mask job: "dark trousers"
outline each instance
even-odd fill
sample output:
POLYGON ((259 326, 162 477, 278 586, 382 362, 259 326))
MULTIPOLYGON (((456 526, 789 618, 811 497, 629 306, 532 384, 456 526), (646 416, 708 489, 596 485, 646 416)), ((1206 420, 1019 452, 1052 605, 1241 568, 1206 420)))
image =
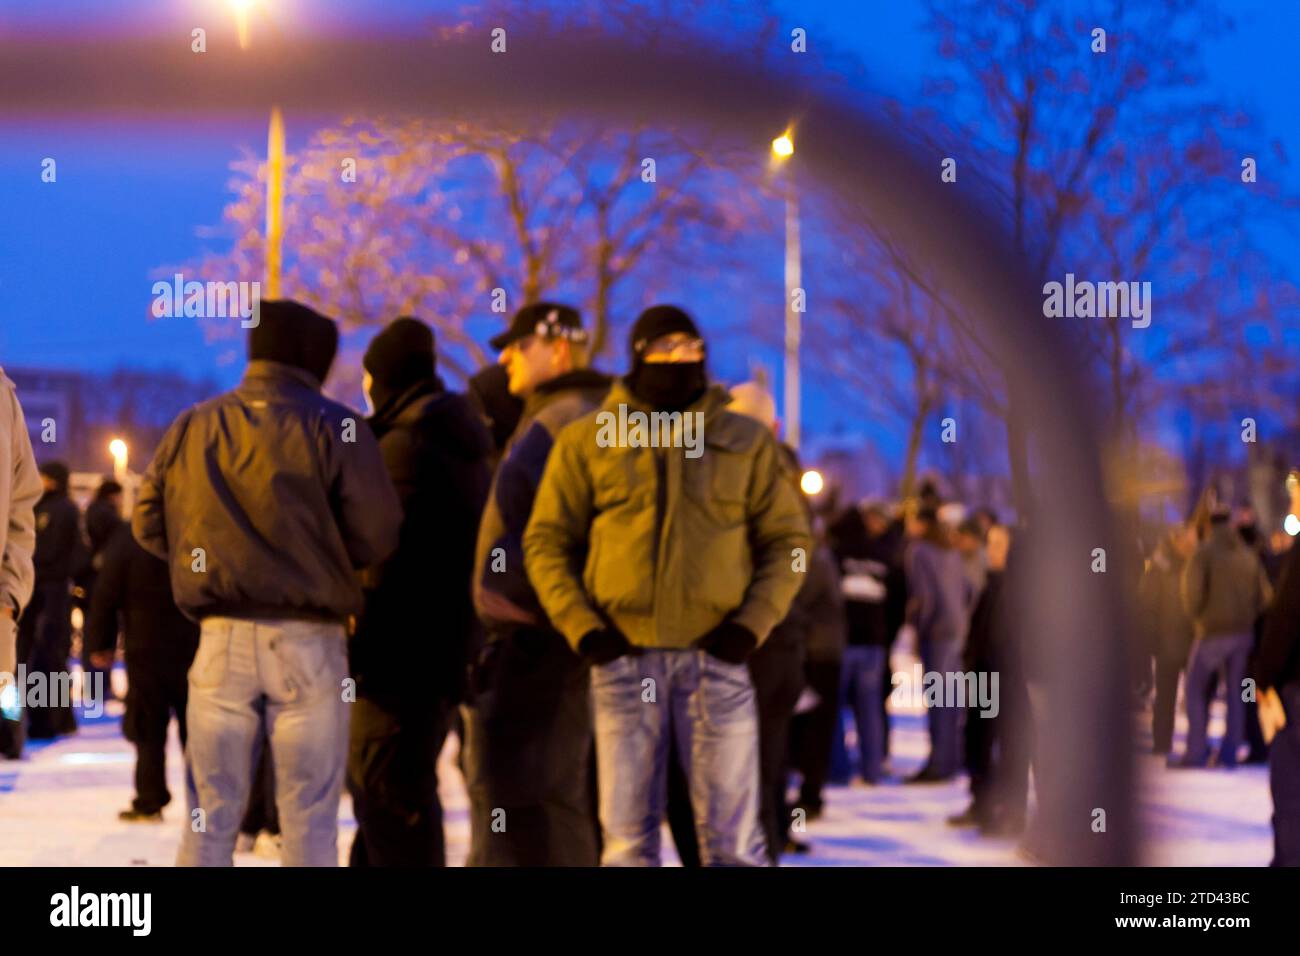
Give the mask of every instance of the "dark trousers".
POLYGON ((841 676, 841 661, 807 660, 804 668, 805 682, 817 695, 818 703, 811 711, 793 716, 791 726, 791 747, 792 761, 802 778, 799 804, 811 812, 819 812, 822 806, 822 792, 828 780, 834 736, 840 716, 839 700, 841 676))
POLYGON ((275 797, 275 782, 274 765, 269 743, 263 740, 260 746, 260 756, 249 793, 249 799, 244 816, 239 828, 241 833, 255 835, 263 831, 276 835, 280 833, 279 817, 275 797))
POLYGON ((1153 751, 1158 754, 1168 754, 1172 746, 1179 677, 1184 665, 1182 660, 1158 655, 1155 659, 1155 691, 1152 721, 1153 751))
POLYGON ((471 699, 461 710, 464 723, 463 764, 470 804, 471 845, 468 866, 596 866, 599 861, 599 826, 596 812, 595 765, 588 668, 558 633, 545 628, 494 626, 472 674, 471 699))
MULTIPOLYGON (((1018 822, 1024 819, 1027 799, 1032 727, 1027 693, 1023 680, 1013 671, 1004 668, 999 671, 998 711, 995 717, 984 717, 978 708, 967 709, 965 729, 966 760, 969 772, 973 811, 982 823, 990 824, 1003 820, 1018 822)), ((976 671, 998 669, 992 662, 975 666, 976 671)))
POLYGON ((1277 734, 1270 746, 1270 788, 1274 805, 1273 821, 1275 845, 1272 866, 1300 867, 1300 682, 1293 682, 1280 689, 1287 720, 1285 728, 1277 734))
POLYGON ((170 802, 171 796, 166 784, 165 755, 168 728, 173 715, 177 721, 182 748, 187 741, 186 708, 188 695, 187 662, 168 662, 163 655, 153 655, 146 652, 129 655, 127 661, 128 689, 123 727, 125 736, 136 748, 134 811, 154 814, 170 802))
POLYGON ((759 721, 760 793, 760 820, 766 836, 769 857, 775 865, 787 842, 791 819, 786 800, 786 791, 789 775, 789 749, 790 727, 796 705, 804 686, 804 652, 801 645, 791 642, 776 643, 769 641, 750 656, 749 667, 754 688, 759 721))
POLYGON ((26 664, 28 674, 40 673, 45 675, 47 698, 45 705, 25 708, 28 739, 46 739, 75 732, 77 728, 70 697, 63 699, 62 689, 71 690, 68 676, 68 658, 71 648, 71 603, 68 580, 38 583, 29 606, 21 618, 17 640, 17 659, 26 664))
POLYGON ((351 867, 390 866, 428 867, 446 865, 442 807, 438 793, 437 761, 448 732, 450 704, 418 698, 398 704, 359 697, 351 707, 347 780, 358 828, 350 852, 351 867))

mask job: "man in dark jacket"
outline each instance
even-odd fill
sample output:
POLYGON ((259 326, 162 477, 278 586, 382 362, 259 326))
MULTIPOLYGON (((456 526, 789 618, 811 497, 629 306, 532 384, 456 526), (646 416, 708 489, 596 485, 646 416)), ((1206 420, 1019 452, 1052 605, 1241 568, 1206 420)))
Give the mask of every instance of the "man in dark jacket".
POLYGON ((118 814, 126 822, 161 822, 163 809, 171 800, 166 783, 165 752, 170 717, 176 716, 182 748, 186 742, 187 674, 198 646, 199 628, 175 606, 167 563, 148 553, 136 543, 128 526, 122 523, 103 550, 87 619, 85 649, 90 660, 101 670, 111 669, 120 625, 123 630, 128 686, 123 732, 136 748, 135 795, 131 807, 118 814))
MULTIPOLYGON (((119 528, 127 525, 122 516, 122 500, 124 489, 115 479, 107 478, 101 482, 85 512, 85 528, 90 557, 76 583, 80 592, 79 603, 88 618, 93 601, 93 592, 108 547, 119 528)), ((102 687, 107 696, 112 696, 110 684, 111 662, 108 669, 97 667, 83 638, 82 666, 87 687, 102 687)))
POLYGON ((611 385, 609 377, 586 368, 586 335, 576 310, 551 303, 536 303, 519 310, 507 331, 491 341, 500 352, 511 394, 525 398, 524 411, 497 470, 479 531, 474 578, 475 605, 487 631, 487 642, 474 671, 474 694, 463 710, 466 731, 464 764, 471 806, 470 866, 596 865, 598 858, 598 834, 594 806, 594 762, 586 667, 548 620, 525 573, 522 541, 540 479, 557 431, 597 407, 611 385))
MULTIPOLYGON (((1300 548, 1291 547, 1287 555, 1278 578, 1274 603, 1267 614, 1261 641, 1253 663, 1253 672, 1257 685, 1257 698, 1261 720, 1269 724, 1265 732, 1274 734, 1269 742, 1270 788, 1274 804, 1273 824, 1275 841, 1274 866, 1300 867, 1300 548)), ((1292 514, 1300 509, 1300 488, 1292 481, 1292 514)), ((1300 476, 1292 472, 1293 479, 1300 476)))
POLYGON ((165 436, 142 482, 132 524, 137 541, 154 555, 168 561, 176 604, 202 627, 198 652, 189 673, 187 783, 190 814, 177 860, 180 865, 230 865, 264 729, 272 747, 285 865, 337 865, 338 804, 343 783, 348 713, 343 697, 347 675, 345 623, 364 609, 356 571, 380 563, 397 548, 402 509, 372 432, 353 412, 319 393, 337 350, 335 323, 295 301, 262 301, 259 321, 250 329, 248 370, 238 388, 183 412, 165 436))
POLYGON ((88 557, 82 532, 80 511, 68 495, 69 470, 62 462, 49 462, 39 469, 46 490, 36 506, 35 590, 30 604, 20 623, 18 639, 19 659, 26 661, 28 674, 44 674, 50 697, 44 706, 28 706, 27 711, 27 737, 31 739, 49 739, 59 735, 75 733, 77 726, 70 697, 68 658, 71 648, 71 588, 73 576, 79 574, 88 557))
POLYGON ((448 732, 449 719, 462 694, 467 658, 475 626, 470 590, 476 533, 489 482, 490 435, 467 397, 447 390, 437 375, 434 336, 428 326, 412 318, 399 318, 373 339, 363 358, 366 391, 374 410, 369 423, 404 508, 399 547, 385 562, 365 572, 366 608, 350 646, 350 661, 357 692, 351 718, 348 783, 359 828, 350 852, 352 866, 445 866, 445 849, 436 762, 448 732))
POLYGON ((1019 651, 1006 595, 1005 573, 1011 545, 1011 529, 995 524, 987 531, 984 552, 984 582, 973 610, 962 662, 966 671, 981 675, 997 675, 994 708, 976 708, 976 701, 970 701, 965 727, 966 764, 970 775, 971 804, 965 812, 948 820, 952 826, 974 825, 987 835, 1015 835, 1024 829, 1028 778, 1029 746, 1027 727, 1028 703, 1019 651))
MULTIPOLYGON (((846 700, 854 715, 858 736, 860 776, 870 784, 882 779, 889 732, 887 704, 891 684, 889 658, 892 643, 902 625, 907 599, 907 585, 902 566, 902 526, 891 521, 880 503, 870 502, 861 507, 854 506, 838 518, 828 530, 828 542, 838 561, 847 623, 847 638, 837 699, 846 700)), ((820 805, 806 805, 810 812, 820 811, 820 805)))

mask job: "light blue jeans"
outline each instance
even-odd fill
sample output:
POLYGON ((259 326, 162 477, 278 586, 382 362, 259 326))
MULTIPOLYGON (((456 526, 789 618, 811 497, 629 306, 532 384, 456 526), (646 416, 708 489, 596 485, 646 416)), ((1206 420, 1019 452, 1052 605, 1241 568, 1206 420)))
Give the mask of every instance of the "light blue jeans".
POLYGON ((666 812, 669 741, 675 739, 689 785, 701 861, 705 865, 767 865, 764 834, 759 824, 759 760, 757 708, 747 665, 728 664, 700 650, 649 650, 592 667, 591 680, 599 792, 599 815, 603 833, 602 866, 660 865, 661 824, 666 812))
POLYGON ((344 776, 349 716, 342 695, 342 681, 348 676, 344 627, 340 624, 295 620, 243 620, 214 617, 203 620, 199 648, 188 675, 186 787, 190 817, 185 821, 178 866, 230 866, 264 732, 272 747, 284 866, 337 866, 338 809, 344 776))

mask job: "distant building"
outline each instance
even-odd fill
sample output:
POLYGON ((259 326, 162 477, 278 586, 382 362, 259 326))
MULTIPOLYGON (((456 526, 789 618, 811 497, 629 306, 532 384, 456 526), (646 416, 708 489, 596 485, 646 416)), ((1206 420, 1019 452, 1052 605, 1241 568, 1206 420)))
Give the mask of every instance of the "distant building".
POLYGON ((114 463, 108 449, 112 439, 121 438, 129 445, 131 469, 142 472, 168 426, 182 410, 218 392, 213 382, 197 382, 177 373, 122 369, 107 373, 49 369, 5 368, 5 373, 15 382, 38 461, 62 460, 75 472, 112 473, 114 463))

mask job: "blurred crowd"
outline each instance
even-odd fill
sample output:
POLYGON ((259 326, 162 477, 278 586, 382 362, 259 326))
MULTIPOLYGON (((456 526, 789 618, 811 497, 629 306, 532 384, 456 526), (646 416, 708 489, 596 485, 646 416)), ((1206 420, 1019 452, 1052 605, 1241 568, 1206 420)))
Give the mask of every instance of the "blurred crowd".
MULTIPOLYGON (((237 389, 187 410, 169 430, 127 510, 121 484, 105 479, 83 517, 69 496, 66 467, 35 463, 24 437, 6 433, 10 525, 0 597, 18 636, 12 663, 40 675, 68 670, 74 602, 82 610, 81 666, 95 689, 123 652, 128 686, 124 730, 137 749, 135 796, 122 820, 157 822, 171 799, 164 766, 168 727, 175 718, 184 747, 187 815, 178 863, 220 865, 266 841, 286 864, 334 865, 341 789, 350 791, 358 825, 352 865, 442 865, 445 855, 437 757, 453 733, 470 802, 471 866, 658 864, 665 821, 683 864, 766 865, 810 850, 805 826, 824 812, 828 784, 883 785, 907 762, 891 758, 891 726, 922 706, 930 744, 925 762, 902 781, 917 786, 969 778, 970 805, 946 822, 991 836, 1020 836, 1025 857, 1043 858, 1042 837, 1027 814, 1046 696, 1010 599, 1023 578, 1017 528, 990 509, 945 500, 930 480, 899 501, 870 500, 846 506, 801 492, 801 462, 784 443, 772 396, 754 381, 726 389, 708 380, 705 339, 690 315, 672 305, 648 308, 631 328, 626 374, 616 377, 588 368, 587 335, 577 311, 555 303, 528 304, 490 344, 500 357, 457 394, 442 383, 430 327, 401 317, 374 338, 364 355, 365 418, 320 393, 338 350, 336 323, 295 302, 266 302, 249 339, 249 370, 237 389), (629 408, 667 430, 610 442, 603 415, 627 421, 629 408), (693 415, 703 447, 682 447, 693 415)), ((1278 864, 1300 863, 1300 719, 1300 580, 1291 537, 1207 496, 1191 520, 1162 532, 1133 588, 1141 643, 1130 682, 1143 709, 1150 700, 1151 750, 1171 753, 1181 684, 1187 743, 1168 765, 1188 769, 1270 761, 1278 864), (1212 751, 1209 730, 1213 699, 1224 697, 1224 729, 1212 751)), ((76 730, 71 699, 34 700, 23 697, 0 724, 6 755, 17 758, 26 738, 50 738, 76 730)))

